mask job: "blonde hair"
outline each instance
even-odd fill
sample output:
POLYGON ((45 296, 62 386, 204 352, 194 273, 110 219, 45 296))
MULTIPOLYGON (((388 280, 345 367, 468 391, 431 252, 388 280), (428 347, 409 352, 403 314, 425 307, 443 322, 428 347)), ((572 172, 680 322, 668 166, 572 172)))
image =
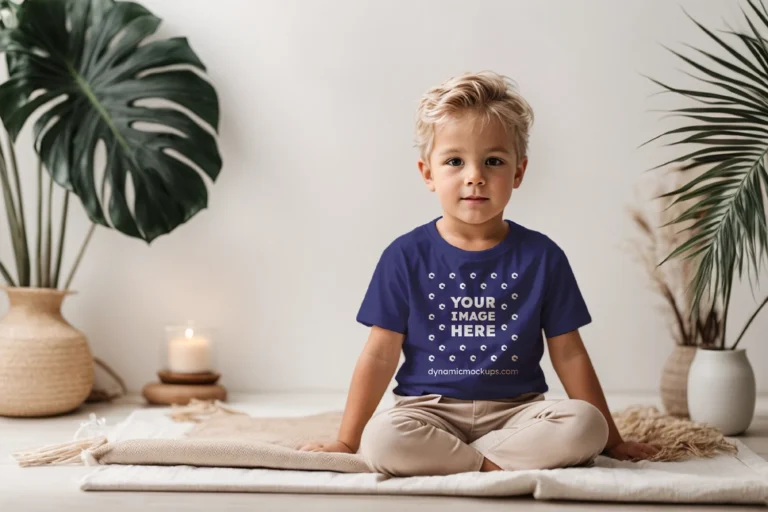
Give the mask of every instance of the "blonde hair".
POLYGON ((532 108, 520 94, 510 78, 491 71, 484 71, 477 73, 467 73, 450 79, 428 90, 422 97, 418 105, 416 124, 416 145, 419 149, 421 158, 427 161, 432 150, 436 126, 464 111, 470 111, 482 116, 485 124, 496 118, 507 130, 512 129, 515 135, 515 148, 519 163, 527 154, 529 133, 534 117, 532 108))

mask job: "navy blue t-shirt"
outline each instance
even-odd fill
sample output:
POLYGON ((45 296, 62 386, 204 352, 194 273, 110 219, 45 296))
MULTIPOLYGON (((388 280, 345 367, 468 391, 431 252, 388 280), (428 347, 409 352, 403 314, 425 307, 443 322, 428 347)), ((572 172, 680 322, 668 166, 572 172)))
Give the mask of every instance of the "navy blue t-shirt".
POLYGON ((376 326, 405 334, 403 349, 405 359, 395 378, 398 384, 393 391, 396 395, 415 396, 434 393, 465 400, 488 400, 513 397, 530 392, 546 392, 548 388, 540 363, 544 350, 542 333, 549 338, 573 331, 591 322, 591 318, 566 255, 558 245, 546 236, 508 220, 509 230, 503 241, 490 249, 479 251, 466 251, 448 243, 437 231, 436 219, 398 238, 383 251, 357 316, 357 321, 367 326, 376 326))

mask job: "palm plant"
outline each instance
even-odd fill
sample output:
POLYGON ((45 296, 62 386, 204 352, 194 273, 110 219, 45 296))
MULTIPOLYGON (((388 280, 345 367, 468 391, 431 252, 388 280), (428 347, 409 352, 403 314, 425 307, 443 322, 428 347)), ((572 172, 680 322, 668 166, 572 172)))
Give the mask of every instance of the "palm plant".
POLYGON ((766 157, 768 150, 768 42, 760 30, 768 30, 768 11, 762 1, 747 0, 748 11, 741 9, 749 29, 730 29, 718 34, 693 20, 702 31, 721 48, 723 56, 692 47, 699 59, 669 50, 695 70, 689 74, 701 84, 698 88, 674 87, 652 79, 665 90, 694 101, 693 105, 671 110, 672 114, 685 120, 684 125, 664 132, 647 143, 660 138, 673 139, 668 145, 681 145, 690 149, 682 155, 657 167, 680 163, 682 172, 703 170, 681 186, 663 196, 674 199, 673 204, 689 202, 689 206, 669 224, 686 224, 685 230, 695 230, 694 234, 669 254, 662 264, 672 258, 682 257, 696 261, 696 271, 690 283, 693 295, 691 310, 694 317, 701 311, 700 304, 709 299, 722 302, 723 322, 718 348, 735 349, 756 316, 768 302, 768 298, 762 301, 746 323, 732 346, 726 348, 725 329, 734 281, 743 279, 745 269, 750 286, 757 284, 760 270, 768 255, 768 225, 766 221, 765 198, 768 176, 766 157))
POLYGON ((0 116, 6 130, 8 159, 0 144, 0 179, 16 267, 16 279, 0 260, 0 273, 9 286, 58 287, 70 196, 78 196, 92 224, 64 287, 68 287, 95 226, 102 225, 147 242, 168 233, 207 206, 207 187, 202 175, 215 182, 222 164, 215 137, 219 118, 218 98, 214 88, 202 75, 206 68, 183 37, 147 42, 162 21, 138 3, 109 0, 27 0, 19 5, 3 0, 0 4, 0 51, 5 53, 9 79, 0 86, 0 116), (33 127, 34 147, 41 163, 38 169, 36 255, 34 278, 19 174, 13 144, 30 116, 38 115, 33 127), (64 189, 57 247, 52 244, 52 211, 54 183, 64 189), (106 161, 100 181, 95 156, 97 145, 104 145, 106 161), (43 174, 50 177, 46 187, 43 174))

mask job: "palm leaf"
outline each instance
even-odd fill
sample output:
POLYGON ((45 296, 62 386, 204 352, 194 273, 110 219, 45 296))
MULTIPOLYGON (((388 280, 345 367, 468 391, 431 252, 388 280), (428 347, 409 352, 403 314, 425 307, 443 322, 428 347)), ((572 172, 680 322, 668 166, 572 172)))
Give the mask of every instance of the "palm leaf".
POLYGON ((218 97, 212 85, 200 75, 206 68, 183 37, 144 43, 162 21, 137 3, 108 0, 26 0, 18 11, 18 26, 2 39, 0 47, 6 54, 10 79, 0 86, 0 116, 14 140, 31 115, 40 114, 33 128, 36 149, 53 180, 80 198, 91 220, 149 242, 179 226, 207 206, 208 194, 203 174, 213 181, 218 176, 222 164, 215 137, 219 119, 218 97), (105 144, 107 157, 103 186, 97 182, 94 155, 99 140, 105 144), (162 100, 162 106, 146 106, 141 100, 162 100), (140 124, 160 125, 160 131, 149 131, 140 124))
POLYGON ((653 80, 668 92, 682 96, 703 105, 674 109, 670 113, 687 121, 685 125, 665 132, 647 142, 663 139, 670 146, 683 146, 690 148, 680 156, 655 168, 678 164, 683 172, 694 169, 705 169, 702 173, 661 197, 673 198, 672 205, 684 202, 690 205, 669 224, 696 221, 685 229, 693 229, 697 232, 678 246, 661 263, 673 258, 696 258, 699 263, 691 284, 693 293, 692 314, 698 315, 703 297, 714 294, 728 304, 734 279, 746 270, 750 277, 750 284, 759 274, 759 269, 768 254, 768 224, 765 217, 765 195, 768 188, 768 174, 765 161, 768 154, 768 48, 760 31, 768 28, 768 19, 751 0, 747 0, 756 18, 755 22, 744 12, 750 28, 748 32, 729 32, 737 39, 732 43, 694 20, 697 26, 725 53, 722 57, 710 51, 694 48, 699 58, 688 57, 676 51, 670 51, 704 76, 689 75, 697 79, 703 87, 675 87, 653 80))

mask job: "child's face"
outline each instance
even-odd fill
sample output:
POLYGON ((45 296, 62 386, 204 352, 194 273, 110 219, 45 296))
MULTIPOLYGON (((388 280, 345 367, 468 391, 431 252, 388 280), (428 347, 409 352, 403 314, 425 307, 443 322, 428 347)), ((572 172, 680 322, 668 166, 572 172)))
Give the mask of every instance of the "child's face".
POLYGON ((495 119, 483 127, 479 116, 465 114, 456 117, 439 126, 435 132, 432 151, 427 162, 419 160, 418 167, 429 190, 436 192, 445 215, 469 224, 481 224, 503 216, 503 212, 510 199, 513 189, 518 188, 522 182, 527 164, 527 157, 518 164, 514 143, 514 134, 506 132, 500 122, 495 119))

